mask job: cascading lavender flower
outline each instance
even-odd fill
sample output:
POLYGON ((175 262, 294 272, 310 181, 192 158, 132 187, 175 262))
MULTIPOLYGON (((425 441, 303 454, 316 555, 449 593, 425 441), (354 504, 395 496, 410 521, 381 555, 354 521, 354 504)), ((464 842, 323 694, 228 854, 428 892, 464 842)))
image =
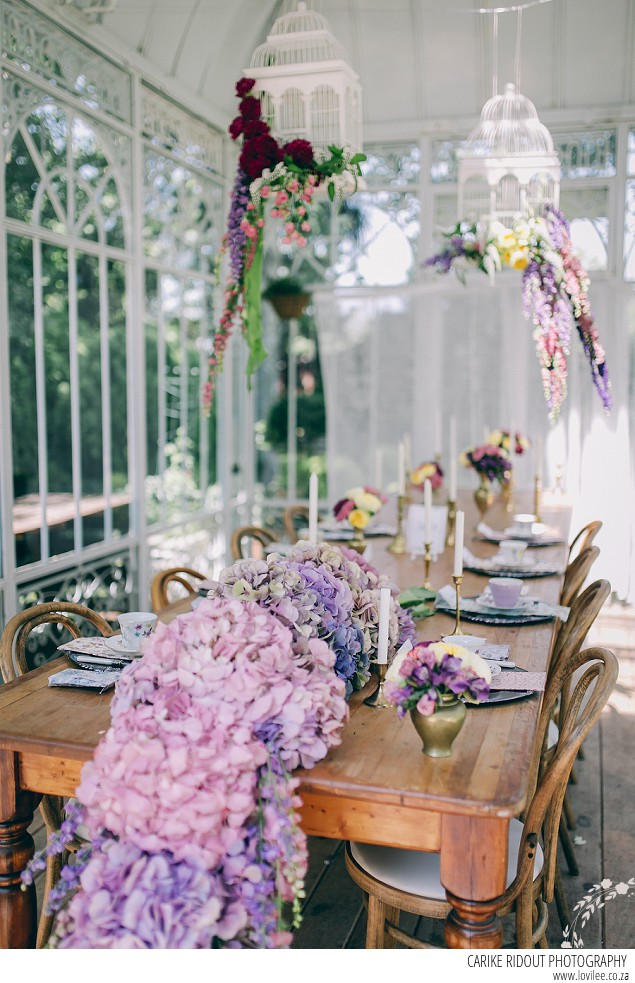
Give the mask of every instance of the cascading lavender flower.
POLYGON ((156 629, 140 659, 122 672, 111 706, 112 725, 83 769, 77 797, 79 803, 59 841, 73 834, 81 818, 92 840, 74 873, 64 869, 56 903, 68 901, 57 919, 53 944, 66 948, 111 948, 208 947, 213 944, 280 946, 290 943, 281 902, 299 903, 306 864, 305 837, 298 827, 296 782, 288 773, 298 766, 309 768, 339 742, 347 712, 343 683, 333 671, 335 656, 321 639, 300 637, 297 643, 281 620, 255 603, 217 598, 202 601, 194 611, 156 629))
POLYGON ((444 274, 453 268, 465 284, 465 269, 472 268, 480 270, 493 278, 495 271, 505 267, 523 271, 522 290, 524 315, 534 324, 534 338, 544 392, 552 422, 556 421, 567 394, 567 367, 572 327, 575 326, 591 369, 592 380, 606 410, 610 410, 612 404, 605 354, 599 340, 588 300, 589 279, 572 247, 569 227, 563 213, 549 205, 542 216, 517 217, 511 229, 493 221, 484 233, 473 223, 461 222, 445 235, 446 244, 442 251, 425 261, 424 265, 444 274))

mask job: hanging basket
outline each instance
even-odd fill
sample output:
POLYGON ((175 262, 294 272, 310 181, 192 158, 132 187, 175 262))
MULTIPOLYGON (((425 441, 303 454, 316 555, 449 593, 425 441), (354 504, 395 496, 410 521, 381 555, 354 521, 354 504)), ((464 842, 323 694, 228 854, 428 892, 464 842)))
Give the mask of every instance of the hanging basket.
POLYGON ((281 319, 289 319, 301 317, 309 303, 310 295, 302 293, 296 294, 285 294, 275 295, 267 298, 274 308, 281 319))

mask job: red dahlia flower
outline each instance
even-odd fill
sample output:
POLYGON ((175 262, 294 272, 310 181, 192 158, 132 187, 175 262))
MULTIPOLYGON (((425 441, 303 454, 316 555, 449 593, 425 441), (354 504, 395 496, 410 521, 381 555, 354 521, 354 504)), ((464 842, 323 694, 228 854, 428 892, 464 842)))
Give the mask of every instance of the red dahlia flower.
POLYGON ((244 120, 258 120, 260 117, 260 113, 261 107, 260 100, 253 96, 245 96, 241 101, 239 105, 239 110, 244 120))
POLYGON ((309 141, 302 139, 296 139, 287 143, 283 148, 283 153, 291 158, 297 166, 307 168, 313 163, 313 148, 309 141))
POLYGON ((243 77, 236 84, 236 95, 241 98, 251 92, 256 83, 255 79, 243 77))
POLYGON ((240 136, 243 131, 243 121, 241 116, 237 116, 232 122, 228 128, 228 131, 233 140, 235 140, 240 136))
POLYGON ((243 130, 245 138, 248 139, 268 134, 270 132, 269 127, 265 121, 261 120, 246 120, 244 124, 243 130))
POLYGON ((275 139, 267 135, 262 135, 245 142, 239 160, 240 167, 252 181, 260 176, 265 168, 273 168, 281 158, 281 151, 275 139))

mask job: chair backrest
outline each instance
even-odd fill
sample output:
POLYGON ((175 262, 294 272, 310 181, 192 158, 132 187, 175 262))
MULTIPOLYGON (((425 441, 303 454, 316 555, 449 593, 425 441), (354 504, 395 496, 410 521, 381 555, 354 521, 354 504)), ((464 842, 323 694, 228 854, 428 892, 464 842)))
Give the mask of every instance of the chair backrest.
POLYGON ((549 665, 549 674, 553 673, 561 660, 569 658, 580 650, 586 639, 587 635, 611 592, 611 584, 606 580, 597 580, 590 585, 573 601, 567 621, 562 623, 555 639, 549 665))
POLYGON ((574 684, 566 710, 559 718, 559 738, 554 753, 541 776, 535 793, 526 813, 518 856, 517 875, 503 896, 500 907, 505 906, 516 899, 533 873, 536 847, 542 833, 544 857, 543 871, 543 899, 548 904, 553 898, 553 892, 558 841, 558 831, 563 802, 569 776, 579 749, 593 727, 609 698, 618 676, 618 663, 614 654, 606 649, 597 647, 580 651, 572 658, 560 665, 547 684, 538 727, 538 752, 542 746, 552 714, 564 686, 574 684), (582 675, 573 683, 573 677, 580 669, 582 675))
POLYGON ((158 613, 179 597, 196 595, 198 593, 197 582, 205 579, 205 575, 191 568, 184 567, 180 568, 171 568, 167 570, 158 572, 153 578, 151 586, 151 603, 153 611, 158 613), (176 597, 174 588, 176 585, 176 597))
POLYGON ((268 545, 275 541, 274 535, 261 527, 253 525, 246 525, 235 530, 232 535, 230 547, 233 560, 245 559, 251 557, 262 558, 268 545), (259 545, 254 548, 254 544, 259 545))
POLYGON ((297 504, 288 506, 284 509, 284 523, 286 534, 290 543, 294 544, 299 540, 298 531, 301 526, 308 527, 309 517, 309 508, 303 505, 297 504))
POLYGON ((102 616, 88 608, 72 602, 53 601, 32 606, 18 613, 7 623, 0 639, 0 665, 4 681, 8 682, 29 671, 26 656, 28 638, 32 631, 40 626, 56 624, 64 627, 73 638, 81 637, 85 632, 82 628, 82 624, 77 622, 78 618, 93 625, 103 637, 113 635, 112 629, 102 616))
POLYGON ((574 557, 579 554, 592 545, 595 538, 602 527, 602 522, 599 520, 594 520, 582 528, 574 538, 569 547, 568 561, 571 562, 574 557))
POLYGON ((590 546, 583 551, 569 563, 565 572, 560 598, 560 604, 570 606, 578 595, 590 572, 592 566, 599 555, 600 551, 597 546, 590 546))

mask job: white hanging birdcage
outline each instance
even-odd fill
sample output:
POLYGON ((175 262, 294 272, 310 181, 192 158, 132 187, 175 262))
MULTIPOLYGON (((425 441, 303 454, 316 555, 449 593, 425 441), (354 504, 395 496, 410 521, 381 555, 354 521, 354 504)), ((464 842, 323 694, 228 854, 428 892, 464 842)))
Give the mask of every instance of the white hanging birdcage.
POLYGON ((549 130, 540 121, 533 103, 517 91, 514 84, 508 82, 503 95, 496 95, 484 105, 479 122, 458 154, 459 216, 482 225, 497 220, 509 226, 518 214, 538 214, 548 205, 558 206, 561 168, 549 130))
POLYGON ((276 19, 266 41, 255 50, 246 74, 256 80, 255 92, 261 98, 263 117, 267 119, 274 135, 284 143, 297 138, 309 140, 315 148, 325 150, 330 145, 349 148, 357 153, 362 147, 361 118, 362 111, 359 78, 347 62, 345 50, 333 35, 325 17, 300 2, 296 11, 284 14, 276 19))

